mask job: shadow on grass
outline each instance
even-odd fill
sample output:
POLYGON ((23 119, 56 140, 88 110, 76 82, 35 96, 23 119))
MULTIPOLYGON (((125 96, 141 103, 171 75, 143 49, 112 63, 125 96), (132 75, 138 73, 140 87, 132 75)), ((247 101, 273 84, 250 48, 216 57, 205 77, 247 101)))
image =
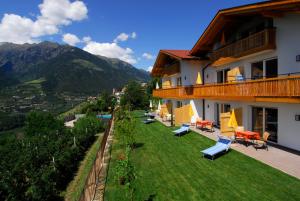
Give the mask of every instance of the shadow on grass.
POLYGON ((137 149, 143 147, 144 145, 144 143, 134 143, 133 145, 133 149, 137 149))
POLYGON ((149 197, 144 201, 153 201, 156 196, 156 194, 153 194, 149 195, 149 197))
POLYGON ((175 134, 173 135, 176 137, 181 137, 186 135, 190 133, 191 132, 183 132, 185 133, 175 134))
POLYGON ((222 156, 226 155, 226 154, 231 152, 231 150, 229 150, 226 152, 224 151, 219 153, 212 157, 208 155, 203 155, 203 159, 207 159, 212 160, 212 161, 217 159, 222 156))

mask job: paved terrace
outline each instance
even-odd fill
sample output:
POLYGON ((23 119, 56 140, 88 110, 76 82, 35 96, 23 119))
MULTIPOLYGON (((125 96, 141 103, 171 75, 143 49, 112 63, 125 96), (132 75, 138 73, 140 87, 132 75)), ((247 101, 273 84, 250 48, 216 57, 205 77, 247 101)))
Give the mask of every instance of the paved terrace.
MULTIPOLYGON (((299 179, 300 179, 300 155, 278 148, 269 145, 268 147, 268 151, 263 149, 260 149, 256 150, 253 146, 249 145, 247 148, 244 144, 234 143, 231 146, 231 148, 244 154, 255 159, 284 172, 299 179)), ((212 133, 208 131, 203 131, 194 127, 190 127, 193 131, 209 138, 216 141, 217 140, 217 136, 220 135, 220 130, 215 128, 215 131, 212 133)), ((162 123, 167 126, 170 126, 170 122, 163 122, 161 118, 157 117, 155 118, 162 123)))

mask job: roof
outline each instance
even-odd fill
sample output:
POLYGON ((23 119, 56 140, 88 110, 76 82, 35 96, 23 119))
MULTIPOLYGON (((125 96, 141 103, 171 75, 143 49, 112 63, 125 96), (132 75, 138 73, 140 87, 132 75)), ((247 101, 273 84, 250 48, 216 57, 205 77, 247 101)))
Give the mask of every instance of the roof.
POLYGON ((160 50, 157 57, 151 73, 154 76, 158 76, 163 74, 164 72, 165 74, 164 70, 166 70, 170 73, 178 72, 179 71, 178 67, 180 66, 176 65, 171 65, 169 64, 173 64, 174 61, 187 60, 201 60, 201 58, 190 55, 189 50, 160 50))
POLYGON ((190 55, 190 50, 160 50, 160 51, 159 55, 161 53, 166 54, 172 57, 179 59, 198 59, 197 57, 193 56, 190 55))
POLYGON ((221 10, 220 9, 208 26, 196 43, 190 52, 191 55, 198 56, 202 53, 208 51, 211 47, 212 43, 214 39, 227 24, 237 19, 242 16, 258 15, 257 14, 268 17, 278 17, 282 16, 282 13, 287 12, 300 12, 300 0, 275 0, 273 1, 267 1, 235 7, 221 10))

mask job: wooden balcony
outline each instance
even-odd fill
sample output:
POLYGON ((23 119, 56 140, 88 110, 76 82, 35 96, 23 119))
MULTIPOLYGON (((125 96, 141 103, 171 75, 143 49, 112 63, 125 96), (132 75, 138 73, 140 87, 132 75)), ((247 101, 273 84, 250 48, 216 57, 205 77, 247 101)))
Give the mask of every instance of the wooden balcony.
POLYGON ((269 28, 271 29, 266 29, 262 31, 251 35, 246 38, 242 39, 216 50, 211 53, 210 57, 212 61, 216 61, 221 58, 226 58, 230 57, 233 58, 237 58, 251 54, 261 51, 271 49, 275 49, 276 47, 276 32, 275 28, 269 28))
POLYGON ((253 80, 241 82, 226 83, 222 84, 217 84, 197 85, 186 87, 179 87, 167 89, 161 89, 153 91, 153 96, 168 99, 166 98, 175 99, 208 99, 223 100, 242 101, 265 102, 272 102, 295 103, 300 103, 300 76, 288 76, 284 77, 271 78, 258 80, 253 80))

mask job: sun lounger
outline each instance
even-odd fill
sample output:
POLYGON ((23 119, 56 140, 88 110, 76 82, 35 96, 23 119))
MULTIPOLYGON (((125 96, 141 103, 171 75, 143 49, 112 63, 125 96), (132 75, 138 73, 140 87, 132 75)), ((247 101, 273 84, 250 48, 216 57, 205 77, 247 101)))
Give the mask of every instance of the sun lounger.
POLYGON ((189 131, 189 125, 184 124, 181 126, 182 127, 178 129, 173 131, 173 134, 174 132, 176 136, 180 136, 185 133, 189 131))
POLYGON ((230 149, 231 141, 230 139, 220 137, 218 140, 218 142, 213 146, 209 148, 202 151, 201 151, 203 154, 203 156, 208 155, 206 156, 210 156, 213 161, 215 155, 222 152, 226 152, 230 149))
POLYGON ((156 120, 152 119, 147 119, 142 122, 145 124, 149 124, 154 122, 156 120))

